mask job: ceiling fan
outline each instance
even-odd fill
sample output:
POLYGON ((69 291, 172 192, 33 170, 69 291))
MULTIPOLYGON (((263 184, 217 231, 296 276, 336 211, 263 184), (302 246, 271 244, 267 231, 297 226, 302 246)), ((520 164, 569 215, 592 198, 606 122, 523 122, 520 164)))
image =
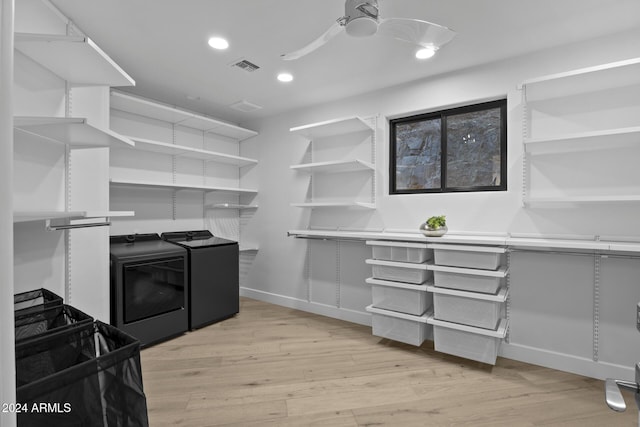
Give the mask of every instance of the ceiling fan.
POLYGON ((310 53, 326 43, 331 39, 344 31, 349 35, 355 37, 366 37, 376 34, 393 38, 416 45, 424 50, 423 54, 430 56, 442 46, 455 38, 456 32, 446 27, 422 20, 402 18, 388 18, 384 19, 379 16, 378 0, 345 0, 345 16, 338 18, 334 24, 323 34, 318 38, 300 49, 280 56, 285 60, 295 60, 310 53))

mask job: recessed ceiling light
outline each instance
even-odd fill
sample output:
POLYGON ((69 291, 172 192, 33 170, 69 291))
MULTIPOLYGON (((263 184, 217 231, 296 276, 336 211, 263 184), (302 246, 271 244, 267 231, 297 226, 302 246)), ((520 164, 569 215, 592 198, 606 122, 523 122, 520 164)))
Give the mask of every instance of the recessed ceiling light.
POLYGON ((435 49, 431 47, 426 47, 421 49, 416 52, 415 57, 418 59, 427 59, 432 57, 435 53, 435 49))
POLYGON ((277 79, 282 82, 291 82, 293 79, 293 75, 289 73, 284 72, 279 74, 278 73, 277 79))
POLYGON ((223 38, 219 37, 211 37, 208 41, 208 43, 211 47, 215 49, 222 50, 229 48, 229 44, 227 40, 223 38))

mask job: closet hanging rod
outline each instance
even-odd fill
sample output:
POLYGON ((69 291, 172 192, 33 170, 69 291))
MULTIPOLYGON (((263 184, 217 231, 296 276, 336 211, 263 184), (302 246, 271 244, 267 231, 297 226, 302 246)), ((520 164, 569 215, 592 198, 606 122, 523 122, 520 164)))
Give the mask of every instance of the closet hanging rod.
POLYGON ((46 227, 47 231, 55 231, 75 229, 84 228, 99 227, 110 226, 111 222, 109 221, 96 223, 78 224, 67 224, 59 225, 51 224, 48 219, 46 222, 46 227))
POLYGON ((363 241, 367 239, 361 238, 338 237, 326 236, 307 236, 299 235, 288 233, 289 238, 290 237, 294 237, 297 239, 319 240, 330 241, 363 241))

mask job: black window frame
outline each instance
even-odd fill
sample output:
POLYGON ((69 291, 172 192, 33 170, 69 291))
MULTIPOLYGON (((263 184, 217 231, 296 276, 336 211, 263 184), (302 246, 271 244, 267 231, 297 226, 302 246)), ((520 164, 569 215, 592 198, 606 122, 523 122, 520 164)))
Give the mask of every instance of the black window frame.
POLYGON ((507 191, 507 98, 427 113, 393 119, 389 120, 389 195, 402 194, 448 193, 489 191, 507 191), (493 109, 500 108, 500 148, 501 152, 500 167, 500 185, 494 186, 452 187, 447 187, 447 117, 467 113, 493 109), (400 190, 396 189, 396 125, 431 120, 440 118, 441 134, 440 171, 440 188, 422 189, 406 189, 400 190))

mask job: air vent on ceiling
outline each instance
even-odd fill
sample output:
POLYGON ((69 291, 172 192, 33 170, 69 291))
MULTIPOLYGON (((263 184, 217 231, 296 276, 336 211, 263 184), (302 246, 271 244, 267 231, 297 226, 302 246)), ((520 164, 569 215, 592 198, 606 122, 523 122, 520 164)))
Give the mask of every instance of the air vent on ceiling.
POLYGON ((261 106, 254 104, 244 100, 232 104, 228 107, 242 112, 249 112, 257 110, 262 108, 261 106))
POLYGON ((241 59, 241 60, 234 61, 231 65, 232 67, 236 67, 248 72, 253 72, 261 68, 257 65, 245 59, 241 59))

